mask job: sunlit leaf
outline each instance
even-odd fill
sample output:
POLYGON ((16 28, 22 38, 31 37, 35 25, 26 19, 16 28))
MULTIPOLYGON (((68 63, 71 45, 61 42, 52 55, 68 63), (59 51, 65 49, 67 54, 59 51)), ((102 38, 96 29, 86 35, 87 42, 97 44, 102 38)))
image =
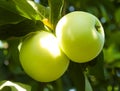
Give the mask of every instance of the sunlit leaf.
POLYGON ((85 76, 85 91, 93 91, 92 87, 86 75, 85 76))
POLYGON ((22 16, 26 18, 28 18, 34 20, 39 20, 40 18, 39 14, 38 14, 34 8, 26 1, 28 0, 0 0, 0 7, 1 7, 9 11, 22 16))
POLYGON ((27 85, 21 83, 8 81, 4 81, 0 83, 0 91, 5 87, 7 86, 11 87, 11 91, 31 91, 31 87, 27 85))
POLYGON ((40 18, 40 17, 33 7, 26 1, 28 0, 12 0, 16 5, 17 9, 18 7, 19 12, 20 12, 26 16, 27 17, 34 20, 39 20, 40 18))
POLYGON ((28 0, 28 3, 35 9, 33 10, 37 10, 36 11, 39 15, 40 16, 40 20, 45 19, 43 18, 48 18, 49 16, 49 12, 50 12, 49 8, 42 5, 34 2, 30 0, 28 0))
POLYGON ((64 0, 48 0, 48 1, 50 8, 50 21, 53 25, 55 29, 56 22, 57 23, 61 16, 62 8, 63 8, 64 0), (57 8, 56 6, 57 4, 57 8))

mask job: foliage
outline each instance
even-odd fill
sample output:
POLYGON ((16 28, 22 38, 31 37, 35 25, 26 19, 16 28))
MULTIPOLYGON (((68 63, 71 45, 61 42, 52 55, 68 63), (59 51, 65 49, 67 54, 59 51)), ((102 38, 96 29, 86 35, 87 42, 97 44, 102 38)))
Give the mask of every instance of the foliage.
POLYGON ((120 33, 120 4, 119 0, 93 0, 95 1, 89 0, 40 0, 40 3, 37 3, 31 0, 0 0, 0 91, 20 91, 15 88, 19 87, 24 89, 26 89, 21 91, 78 91, 85 91, 85 89, 87 89, 86 83, 89 84, 90 88, 92 87, 93 91, 120 91, 120 56, 120 43, 119 39, 120 33), (19 62, 19 52, 18 47, 21 40, 28 33, 37 31, 42 30, 52 31, 54 34, 54 29, 59 19, 64 15, 70 12, 75 11, 73 10, 84 11, 85 11, 93 14, 99 18, 104 28, 106 37, 105 44, 103 50, 98 57, 97 57, 93 60, 87 63, 82 64, 78 64, 71 62, 69 67, 67 71, 62 77, 57 80, 53 82, 48 83, 44 83, 38 82, 30 78, 23 70, 19 62), (85 80, 88 79, 87 81, 85 80))

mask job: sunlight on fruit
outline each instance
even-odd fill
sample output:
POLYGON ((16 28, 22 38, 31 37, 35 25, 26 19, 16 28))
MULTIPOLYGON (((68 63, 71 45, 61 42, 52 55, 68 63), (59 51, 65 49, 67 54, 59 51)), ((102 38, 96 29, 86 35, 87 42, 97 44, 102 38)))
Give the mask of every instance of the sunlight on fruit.
POLYGON ((58 36, 60 37, 56 37, 60 39, 62 36, 62 31, 60 30, 61 28, 62 27, 67 24, 67 20, 66 17, 64 18, 60 21, 58 21, 62 23, 58 25, 60 26, 55 27, 58 29, 55 29, 59 31, 56 31, 57 36, 58 36))
POLYGON ((98 37, 98 36, 96 32, 97 31, 92 31, 93 35, 93 36, 96 40, 98 37))
POLYGON ((57 47, 58 43, 57 45, 57 40, 54 38, 56 37, 48 36, 47 37, 41 38, 40 41, 41 46, 47 50, 53 55, 55 56, 53 57, 58 57, 56 56, 60 55, 60 50, 58 45, 57 47), (50 42, 50 40, 51 40, 51 41, 50 42))
POLYGON ((67 14, 61 18, 58 22, 56 26, 55 33, 57 38, 59 42, 59 44, 62 50, 66 55, 72 61, 79 63, 84 63, 90 61, 99 55, 99 54, 102 50, 104 45, 104 39, 105 41, 104 35, 104 31, 100 22, 95 16, 89 13, 80 11, 74 11, 76 12, 72 12, 68 14, 67 14))
POLYGON ((20 43, 17 48, 18 48, 19 52, 20 51, 22 44, 22 42, 20 42, 20 43))

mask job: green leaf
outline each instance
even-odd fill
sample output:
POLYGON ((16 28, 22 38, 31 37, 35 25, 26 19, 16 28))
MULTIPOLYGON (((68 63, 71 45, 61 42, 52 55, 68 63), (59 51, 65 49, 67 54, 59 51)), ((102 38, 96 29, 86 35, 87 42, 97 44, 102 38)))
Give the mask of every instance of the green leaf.
POLYGON ((1 89, 3 90, 0 90, 1 91, 11 91, 11 87, 7 86, 6 86, 1 89))
POLYGON ((113 63, 115 61, 120 59, 120 53, 116 45, 115 44, 111 44, 111 46, 110 44, 108 48, 104 48, 104 52, 103 50, 104 54, 105 62, 108 63, 113 63))
MULTIPOLYGON (((16 82, 6 81, 2 81, 0 84, 0 91, 5 87, 7 86, 8 88, 8 86, 12 88, 11 89, 10 91, 31 91, 31 87, 25 84, 20 83, 16 82)), ((8 89, 8 91, 9 91, 9 90, 8 89)))
POLYGON ((40 20, 40 16, 39 15, 36 11, 27 1, 28 0, 0 0, 0 7, 1 7, 16 14, 20 15, 26 18, 34 20, 40 20))
POLYGON ((65 90, 63 88, 63 82, 62 78, 57 79, 56 81, 52 82, 52 84, 53 88, 51 89, 49 88, 50 91, 61 91, 65 90), (53 90, 53 89, 54 89, 55 90, 53 90))
POLYGON ((94 61, 92 62, 96 61, 96 64, 93 66, 88 67, 89 74, 96 79, 95 81, 101 82, 105 80, 104 71, 104 61, 103 52, 102 52, 97 56, 99 57, 97 57, 93 60, 90 62, 94 61))
POLYGON ((12 74, 13 73, 16 75, 23 73, 22 69, 21 68, 19 58, 19 53, 18 46, 20 42, 20 39, 18 38, 12 38, 14 39, 10 39, 7 41, 9 45, 8 49, 8 53, 7 57, 9 61, 9 65, 8 66, 12 74))
POLYGON ((16 5, 16 6, 21 13, 25 15, 23 16, 25 16, 31 19, 35 20, 39 20, 40 18, 40 17, 33 7, 26 1, 28 0, 12 0, 16 5))
POLYGON ((93 91, 93 90, 89 81, 86 75, 85 76, 85 91, 93 91))
MULTIPOLYGON (((4 51, 5 50, 0 48, 0 69, 1 67, 2 66, 5 59, 4 51)), ((0 40, 0 42, 1 42, 1 41, 0 40)))
POLYGON ((28 3, 35 9, 33 10, 37 10, 36 11, 39 15, 41 20, 45 18, 49 18, 49 12, 50 12, 49 8, 42 5, 38 3, 36 3, 32 1, 28 0, 28 3))
POLYGON ((120 38, 120 31, 110 32, 109 31, 106 33, 109 33, 106 38, 106 45, 108 45, 108 46, 112 44, 120 45, 119 36, 120 38))
POLYGON ((62 7, 63 9, 64 0, 48 0, 48 1, 50 8, 50 21, 53 25, 55 29, 55 27, 58 21, 61 17, 62 7), (57 8, 56 6, 57 4, 57 8))
POLYGON ((23 17, 19 15, 9 11, 0 7, 0 27, 1 25, 10 24, 16 24, 24 20, 24 18, 23 17))
POLYGON ((120 60, 117 60, 115 61, 110 65, 115 68, 120 68, 120 60))
POLYGON ((17 8, 15 3, 11 0, 0 0, 0 7, 7 10, 16 14, 19 14, 20 13, 17 8))
POLYGON ((38 21, 35 22, 31 20, 27 20, 27 19, 17 24, 8 24, 1 26, 0 27, 0 39, 6 39, 12 37, 20 37, 25 35, 29 33, 29 32, 33 32, 43 30, 44 28, 44 26, 42 22, 38 20, 38 21))
POLYGON ((120 16, 119 18, 120 14, 120 8, 116 9, 115 15, 115 19, 117 23, 120 23, 120 16))
POLYGON ((73 84, 77 90, 78 91, 85 91, 85 80, 82 68, 81 69, 81 64, 77 63, 71 62, 68 69, 68 75, 70 76, 70 80, 71 79, 73 84))
POLYGON ((100 5, 100 9, 103 17, 104 17, 105 21, 109 21, 111 19, 109 19, 107 11, 103 5, 100 5))

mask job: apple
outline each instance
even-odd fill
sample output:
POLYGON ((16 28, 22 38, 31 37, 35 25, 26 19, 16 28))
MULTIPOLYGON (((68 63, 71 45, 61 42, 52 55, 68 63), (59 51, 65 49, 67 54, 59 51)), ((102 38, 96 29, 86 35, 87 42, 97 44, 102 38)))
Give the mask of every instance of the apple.
POLYGON ((69 64, 69 60, 67 56, 63 53, 59 47, 56 37, 51 33, 45 31, 41 31, 34 34, 27 36, 28 37, 24 39, 20 48, 20 53, 19 58, 20 56, 20 62, 24 70, 29 76, 38 81, 43 82, 48 82, 53 81, 57 79, 62 76, 67 69, 69 64))
POLYGON ((75 62, 82 63, 87 62, 93 59, 100 53, 103 48, 105 39, 104 30, 101 23, 96 16, 93 15, 89 13, 81 11, 75 11, 68 14, 67 14, 61 18, 58 22, 56 26, 55 32, 57 39, 59 43, 59 45, 62 50, 71 60, 75 62))

